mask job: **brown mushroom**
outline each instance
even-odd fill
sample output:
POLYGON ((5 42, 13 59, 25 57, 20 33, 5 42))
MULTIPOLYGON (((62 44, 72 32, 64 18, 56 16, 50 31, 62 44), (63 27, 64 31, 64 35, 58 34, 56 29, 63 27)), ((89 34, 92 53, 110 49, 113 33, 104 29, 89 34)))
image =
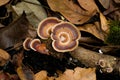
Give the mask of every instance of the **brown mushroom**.
POLYGON ((28 38, 25 39, 23 43, 23 48, 28 51, 30 50, 30 44, 33 39, 28 37, 28 38))
POLYGON ((44 54, 48 54, 48 48, 47 50, 46 45, 47 44, 41 43, 40 39, 33 39, 30 44, 30 48, 33 50, 44 54))
POLYGON ((42 39, 48 39, 49 36, 50 38, 51 29, 54 25, 61 22, 58 18, 54 17, 49 17, 45 19, 40 22, 38 26, 37 32, 38 36, 42 39))
POLYGON ((57 24, 50 30, 52 31, 51 36, 52 41, 53 39, 52 45, 55 50, 59 52, 66 52, 74 50, 78 45, 78 40, 79 40, 81 35, 79 31, 76 26, 75 26, 72 24, 68 22, 62 22, 57 24))

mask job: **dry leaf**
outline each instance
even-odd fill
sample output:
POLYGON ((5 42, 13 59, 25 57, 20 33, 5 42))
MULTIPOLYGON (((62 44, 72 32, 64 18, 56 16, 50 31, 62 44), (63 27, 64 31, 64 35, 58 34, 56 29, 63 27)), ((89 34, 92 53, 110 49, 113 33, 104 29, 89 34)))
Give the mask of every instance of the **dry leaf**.
POLYGON ((25 12, 23 15, 22 13, 22 17, 21 15, 17 20, 14 21, 9 25, 1 29, 0 30, 1 34, 0 32, 0 48, 5 49, 9 47, 11 47, 15 45, 17 43, 21 41, 26 38, 29 34, 28 32, 29 28, 29 24, 30 25, 27 19, 26 18, 25 12))
POLYGON ((34 80, 34 73, 28 68, 23 65, 24 66, 19 66, 16 71, 20 79, 21 80, 34 80))
POLYGON ((68 69, 59 77, 55 79, 57 80, 96 80, 95 68, 87 68, 89 69, 77 67, 73 70, 68 69))
POLYGON ((100 17, 101 29, 106 33, 110 32, 109 31, 109 27, 108 22, 105 16, 101 13, 100 12, 100 17))
POLYGON ((5 50, 1 49, 0 50, 0 66, 3 66, 9 61, 10 57, 9 52, 8 54, 5 50))
MULTIPOLYGON (((107 15, 108 18, 112 19, 112 20, 117 20, 117 21, 120 21, 120 9, 118 4, 114 2, 118 0, 110 0, 110 5, 109 8, 103 12, 104 15, 107 15)), ((119 1, 119 0, 118 1, 119 1)))
POLYGON ((0 6, 2 6, 8 3, 10 0, 0 0, 0 6))
POLYGON ((11 80, 10 77, 9 73, 6 73, 2 71, 0 71, 0 80, 11 80))
POLYGON ((74 69, 74 76, 75 80, 96 80, 96 77, 95 68, 89 68, 87 69, 78 67, 74 69))
POLYGON ((87 13, 88 11, 88 15, 90 13, 93 13, 93 11, 99 11, 98 7, 97 6, 94 1, 95 0, 78 0, 79 4, 82 8, 86 10, 87 13))
POLYGON ((66 70, 63 74, 59 74, 59 77, 55 78, 57 77, 49 77, 47 76, 47 72, 45 71, 44 70, 39 72, 35 74, 35 80, 96 80, 96 76, 95 71, 97 69, 93 68, 87 68, 89 69, 77 67, 73 70, 71 69, 66 69, 66 70))
POLYGON ((120 4, 120 0, 113 0, 115 3, 120 4))
POLYGON ((48 4, 53 11, 60 12, 66 19, 72 23, 77 24, 82 24, 86 22, 94 15, 95 15, 98 10, 98 9, 95 3, 94 4, 94 0, 85 0, 87 1, 82 0, 78 0, 78 1, 80 5, 75 4, 72 0, 47 0, 48 4))
POLYGON ((4 26, 4 25, 0 23, 0 29, 6 26, 4 26))
POLYGON ((47 80, 47 72, 45 71, 41 71, 35 74, 35 80, 47 80))
POLYGON ((69 69, 67 69, 62 75, 55 79, 58 80, 75 80, 73 74, 74 76, 74 71, 69 69))
POLYGON ((99 1, 104 8, 107 9, 109 8, 110 4, 110 0, 99 0, 99 1))
POLYGON ((33 27, 37 28, 40 21, 47 17, 47 15, 45 11, 41 5, 37 0, 24 0, 26 1, 22 1, 17 4, 12 6, 12 7, 15 12, 16 13, 18 13, 16 14, 20 16, 21 15, 23 11, 25 11, 27 15, 27 18, 32 25, 33 27))
POLYGON ((97 38, 103 41, 104 41, 105 37, 105 36, 99 25, 96 25, 100 23, 96 22, 94 23, 96 24, 86 24, 82 26, 78 26, 78 28, 80 31, 84 31, 89 33, 93 35, 97 38))

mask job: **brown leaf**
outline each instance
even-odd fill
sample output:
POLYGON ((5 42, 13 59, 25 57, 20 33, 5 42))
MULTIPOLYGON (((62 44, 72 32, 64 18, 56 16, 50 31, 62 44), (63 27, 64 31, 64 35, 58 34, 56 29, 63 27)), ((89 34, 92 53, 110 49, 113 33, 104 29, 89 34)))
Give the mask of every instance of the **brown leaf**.
POLYGON ((4 26, 4 25, 0 23, 0 29, 6 26, 4 26))
POLYGON ((44 6, 39 6, 42 4, 38 2, 40 1, 36 0, 24 0, 26 1, 22 1, 16 4, 17 5, 12 5, 13 10, 14 10, 17 15, 21 15, 23 11, 25 11, 27 15, 27 18, 32 25, 33 27, 37 28, 40 21, 47 17, 47 15, 43 7, 44 6), (38 5, 35 5, 36 4, 38 5))
POLYGON ((78 0, 79 4, 82 8, 86 10, 87 13, 88 11, 88 15, 90 13, 92 13, 97 10, 98 12, 99 10, 97 6, 94 1, 95 0, 78 0))
POLYGON ((29 68, 24 66, 23 64, 21 67, 20 65, 17 69, 17 73, 20 79, 21 80, 34 80, 34 74, 29 68))
POLYGON ((59 77, 55 78, 57 77, 49 77, 47 76, 47 72, 45 71, 41 71, 35 74, 35 80, 96 80, 96 76, 95 71, 97 69, 93 68, 87 68, 89 69, 77 67, 73 70, 71 69, 66 69, 66 70, 62 75, 60 72, 59 77))
POLYGON ((79 5, 74 3, 72 0, 47 0, 48 3, 50 7, 53 11, 60 12, 66 19, 72 23, 77 24, 82 24, 89 20, 93 15, 95 15, 98 10, 98 9, 95 3, 94 4, 94 0, 85 0, 87 1, 82 0, 78 0, 79 4, 79 5))
POLYGON ((104 8, 107 9, 109 8, 110 4, 110 0, 99 0, 99 1, 104 8))
POLYGON ((78 67, 74 69, 74 76, 75 80, 96 80, 95 68, 89 68, 87 69, 78 67))
POLYGON ((120 0, 113 0, 115 3, 120 4, 120 0))
POLYGON ((0 6, 2 6, 8 3, 10 0, 3 0, 5 1, 1 0, 0 1, 0 6))
POLYGON ((41 71, 35 74, 35 80, 47 80, 47 76, 48 78, 47 73, 46 71, 41 71))
MULTIPOLYGON (((119 5, 114 1, 118 1, 116 0, 110 0, 110 5, 108 9, 103 12, 104 15, 107 15, 107 17, 113 20, 117 20, 120 21, 120 10, 119 5)), ((120 1, 119 0, 119 2, 120 2, 120 1)))
POLYGON ((78 26, 78 28, 80 31, 84 31, 89 33, 93 35, 97 38, 103 41, 104 41, 105 37, 104 33, 103 32, 100 27, 99 23, 97 22, 94 23, 96 24, 86 24, 82 26, 78 26), (98 25, 97 26, 97 24, 98 24, 98 25))
POLYGON ((16 68, 22 65, 22 61, 24 58, 23 54, 23 50, 21 50, 21 52, 13 55, 12 60, 11 59, 13 66, 14 64, 15 69, 16 68))
POLYGON ((73 70, 68 69, 59 77, 55 79, 57 80, 96 80, 95 68, 87 68, 89 69, 77 67, 73 70))
POLYGON ((6 73, 2 71, 0 71, 0 80, 10 80, 10 76, 9 73, 6 73))
POLYGON ((8 53, 4 50, 0 49, 0 66, 3 66, 9 61, 10 57, 9 53, 8 53))
POLYGON ((101 13, 100 12, 100 17, 101 29, 106 33, 110 32, 109 31, 109 27, 108 22, 105 16, 101 13))
POLYGON ((27 37, 28 36, 29 24, 28 20, 26 18, 25 12, 24 14, 21 15, 23 16, 21 16, 16 20, 10 24, 10 25, 5 27, 5 28, 0 29, 0 48, 4 49, 10 47, 14 46, 15 44, 21 41, 27 37))

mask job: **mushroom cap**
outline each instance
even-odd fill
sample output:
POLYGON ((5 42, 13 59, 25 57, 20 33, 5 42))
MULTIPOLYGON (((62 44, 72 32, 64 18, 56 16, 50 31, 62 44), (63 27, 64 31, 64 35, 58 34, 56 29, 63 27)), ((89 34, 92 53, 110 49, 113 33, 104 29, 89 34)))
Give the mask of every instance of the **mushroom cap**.
POLYGON ((48 39, 49 36, 50 38, 51 29, 54 25, 61 22, 62 21, 55 17, 49 17, 47 18, 46 18, 39 23, 37 31, 38 36, 42 39, 48 39))
POLYGON ((38 51, 36 50, 37 46, 39 46, 41 43, 40 39, 33 39, 30 44, 30 48, 35 51, 38 51))
POLYGON ((25 39, 23 43, 23 48, 28 51, 29 49, 30 51, 30 44, 32 40, 32 38, 29 38, 29 37, 25 39))
POLYGON ((8 3, 10 0, 0 0, 0 6, 2 6, 8 3))
POLYGON ((62 22, 57 24, 50 30, 52 31, 51 36, 52 41, 53 39, 52 46, 56 51, 61 52, 65 52, 72 51, 77 47, 79 43, 78 40, 79 40, 81 35, 79 29, 78 31, 77 27, 72 24, 68 22, 62 22))

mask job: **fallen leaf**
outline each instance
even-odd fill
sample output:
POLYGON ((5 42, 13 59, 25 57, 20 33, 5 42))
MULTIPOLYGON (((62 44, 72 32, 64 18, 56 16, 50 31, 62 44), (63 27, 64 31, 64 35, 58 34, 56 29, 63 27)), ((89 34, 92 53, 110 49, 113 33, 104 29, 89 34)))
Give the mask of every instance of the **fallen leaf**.
POLYGON ((97 69, 93 68, 86 68, 76 67, 74 70, 70 69, 66 69, 64 73, 62 75, 60 72, 59 77, 56 77, 58 78, 51 76, 53 77, 48 77, 47 74, 47 72, 43 70, 35 74, 35 80, 96 80, 96 76, 95 71, 97 69))
POLYGON ((96 77, 95 68, 87 68, 89 69, 85 68, 76 67, 74 70, 74 76, 75 80, 96 80, 96 77))
POLYGON ((29 24, 30 25, 27 19, 26 20, 26 16, 24 12, 19 18, 14 21, 9 25, 5 27, 0 29, 0 33, 1 31, 0 36, 0 48, 5 49, 13 46, 17 43, 21 41, 27 37, 28 36, 30 36, 28 32, 29 28, 29 24))
POLYGON ((69 21, 74 24, 82 24, 86 22, 94 15, 95 15, 98 10, 98 9, 95 3, 94 4, 94 0, 85 0, 87 1, 82 0, 78 0, 78 1, 80 5, 75 4, 72 0, 47 0, 47 2, 50 7, 53 11, 59 12, 69 21))
MULTIPOLYGON (((102 13, 107 16, 109 19, 111 19, 111 20, 116 20, 116 21, 118 20, 118 21, 120 21, 120 8, 119 8, 119 5, 117 3, 115 3, 115 0, 110 0, 110 5, 109 8, 102 13)), ((116 0, 117 1, 117 0, 116 0)))
POLYGON ((75 80, 74 77, 74 71, 70 69, 67 69, 62 75, 55 79, 58 80, 75 80))
POLYGON ((0 1, 0 6, 2 6, 8 3, 10 0, 3 0, 5 1, 1 0, 0 1))
POLYGON ((47 80, 48 76, 47 77, 47 72, 43 70, 35 74, 35 80, 47 80))
POLYGON ((84 9, 85 9, 87 14, 87 11, 89 16, 89 13, 93 13, 95 11, 99 11, 99 10, 95 2, 93 1, 95 0, 78 0, 79 5, 84 9))
POLYGON ((34 74, 30 69, 23 65, 21 66, 19 66, 16 71, 20 79, 21 80, 34 80, 34 74))
POLYGON ((0 66, 3 66, 9 61, 10 57, 9 52, 8 54, 5 50, 1 49, 0 50, 0 66))
POLYGON ((99 0, 99 1, 104 8, 107 9, 109 8, 110 4, 110 0, 99 0))
POLYGON ((108 22, 105 16, 101 13, 100 14, 100 20, 101 28, 107 35, 109 31, 109 27, 108 22))
POLYGON ((6 26, 4 26, 4 25, 0 23, 0 29, 6 26))
POLYGON ((89 69, 77 67, 73 70, 69 69, 68 69, 59 77, 54 80, 96 80, 95 68, 87 68, 89 69))
POLYGON ((84 31, 89 33, 93 35, 97 38, 103 41, 105 40, 105 36, 103 32, 100 27, 99 22, 95 22, 95 24, 86 24, 82 26, 77 26, 77 27, 80 31, 84 31), (98 25, 97 26, 97 24, 98 24, 98 25))
POLYGON ((120 4, 120 0, 113 0, 115 3, 120 4))
POLYGON ((47 15, 44 9, 40 3, 36 0, 26 0, 22 1, 18 3, 17 4, 12 6, 12 7, 15 12, 16 13, 18 13, 16 14, 20 16, 21 15, 23 11, 25 11, 27 15, 27 18, 32 25, 33 27, 37 28, 40 21, 47 17, 47 15))
POLYGON ((10 76, 9 73, 8 73, 1 71, 0 72, 0 80, 10 80, 10 76))

